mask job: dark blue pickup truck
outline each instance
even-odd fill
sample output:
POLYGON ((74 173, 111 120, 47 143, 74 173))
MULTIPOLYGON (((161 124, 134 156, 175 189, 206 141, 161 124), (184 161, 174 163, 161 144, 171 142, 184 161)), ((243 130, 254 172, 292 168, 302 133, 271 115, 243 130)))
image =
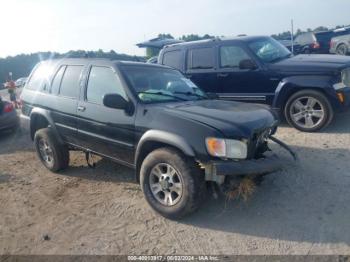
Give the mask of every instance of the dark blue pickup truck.
POLYGON ((245 36, 228 39, 219 38, 208 40, 176 44, 164 47, 161 51, 158 59, 158 63, 170 66, 179 70, 199 86, 207 92, 216 93, 221 99, 264 103, 269 104, 283 116, 285 117, 289 124, 302 131, 311 132, 317 131, 326 126, 332 121, 334 112, 343 111, 350 107, 350 58, 346 57, 327 55, 303 55, 293 56, 290 51, 277 41, 270 37, 260 36, 245 36))

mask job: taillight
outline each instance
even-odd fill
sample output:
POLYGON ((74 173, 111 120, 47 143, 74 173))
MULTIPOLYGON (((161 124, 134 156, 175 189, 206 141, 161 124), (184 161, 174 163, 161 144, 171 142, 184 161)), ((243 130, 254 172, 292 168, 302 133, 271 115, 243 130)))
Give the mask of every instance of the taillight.
POLYGON ((331 40, 329 44, 329 45, 332 49, 334 46, 334 42, 331 40))
POLYGON ((12 112, 14 109, 12 104, 6 104, 4 107, 3 111, 6 113, 12 112))
POLYGON ((315 42, 311 44, 311 48, 316 49, 320 48, 320 44, 317 42, 315 42))

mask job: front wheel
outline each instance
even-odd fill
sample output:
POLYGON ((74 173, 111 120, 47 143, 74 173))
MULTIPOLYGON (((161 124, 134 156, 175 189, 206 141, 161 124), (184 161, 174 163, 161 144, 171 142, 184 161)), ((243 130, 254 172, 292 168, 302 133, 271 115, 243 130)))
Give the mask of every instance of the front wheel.
POLYGON ((312 90, 303 90, 292 95, 288 100, 284 111, 285 117, 288 123, 292 126, 301 131, 308 132, 313 132, 318 131, 323 128, 327 126, 332 121, 333 117, 333 110, 328 100, 322 93, 312 90))
POLYGON ((140 172, 140 181, 143 193, 147 201, 154 210, 165 217, 172 219, 178 219, 194 211, 198 208, 205 193, 205 186, 204 175, 194 162, 184 156, 176 150, 169 148, 161 148, 150 153, 145 159, 142 164, 140 172))

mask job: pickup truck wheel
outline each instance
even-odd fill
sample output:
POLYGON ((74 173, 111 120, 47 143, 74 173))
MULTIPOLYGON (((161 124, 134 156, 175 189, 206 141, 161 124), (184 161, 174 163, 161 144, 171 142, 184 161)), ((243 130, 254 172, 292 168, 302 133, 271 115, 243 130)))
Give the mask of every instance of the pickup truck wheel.
POLYGON ((178 219, 196 210, 199 206, 205 194, 206 185, 205 187, 204 175, 192 160, 188 159, 176 150, 168 148, 161 148, 150 153, 145 159, 142 164, 140 172, 140 181, 143 193, 147 201, 154 210, 164 216, 171 219, 178 219))
POLYGON ((37 154, 39 158, 46 168, 51 171, 56 172, 61 170, 67 168, 69 161, 69 152, 67 147, 59 143, 52 131, 48 127, 43 129, 39 129, 35 134, 34 141, 37 154))
POLYGON ((288 100, 284 111, 285 117, 288 123, 292 126, 301 131, 308 132, 314 132, 319 130, 327 126, 332 121, 333 117, 333 110, 328 100, 322 93, 312 90, 303 90, 292 95, 288 100))
POLYGON ((348 52, 347 47, 345 44, 341 44, 337 47, 336 52, 338 55, 347 55, 348 52))

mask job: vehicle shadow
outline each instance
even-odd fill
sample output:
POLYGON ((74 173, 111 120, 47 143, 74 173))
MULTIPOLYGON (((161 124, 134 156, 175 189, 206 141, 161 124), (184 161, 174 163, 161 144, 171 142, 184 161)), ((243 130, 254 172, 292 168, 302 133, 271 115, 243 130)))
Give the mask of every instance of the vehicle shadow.
POLYGON ((135 175, 134 170, 125 166, 118 164, 107 159, 101 158, 95 161, 96 166, 93 168, 89 167, 84 161, 83 153, 77 153, 80 154, 79 159, 79 163, 84 163, 84 165, 74 166, 70 165, 70 167, 59 174, 66 176, 73 177, 91 180, 96 181, 110 182, 119 183, 136 183, 135 175))
POLYGON ((0 131, 0 155, 3 154, 10 154, 19 151, 33 151, 34 149, 33 144, 29 137, 29 133, 28 132, 21 129, 22 128, 18 128, 15 130, 4 130, 0 131))
MULTIPOLYGON (((216 200, 209 195, 207 199, 197 212, 177 222, 200 228, 267 238, 301 242, 320 243, 343 243, 350 244, 350 229, 349 225, 350 209, 349 201, 350 197, 350 177, 349 173, 350 167, 350 149, 341 149, 297 147, 292 148, 297 151, 301 160, 299 164, 292 164, 281 171, 267 176, 252 198, 246 202, 242 200, 230 200, 222 199, 216 200)), ((107 181, 115 183, 132 183, 133 190, 140 190, 134 178, 134 170, 114 163, 108 160, 102 159, 97 162, 96 168, 92 169, 85 166, 74 166, 64 171, 61 175, 99 181, 107 181)))
POLYGON ((349 173, 350 167, 349 161, 350 157, 350 150, 334 149, 320 149, 301 147, 293 147, 299 154, 301 162, 298 166, 291 166, 282 171, 267 176, 253 197, 246 202, 242 200, 229 201, 225 199, 215 200, 210 197, 196 213, 179 222, 201 228, 261 237, 301 242, 302 241, 316 243, 343 243, 350 244, 350 229, 349 225, 350 209, 349 201, 350 197, 350 177, 349 173))

